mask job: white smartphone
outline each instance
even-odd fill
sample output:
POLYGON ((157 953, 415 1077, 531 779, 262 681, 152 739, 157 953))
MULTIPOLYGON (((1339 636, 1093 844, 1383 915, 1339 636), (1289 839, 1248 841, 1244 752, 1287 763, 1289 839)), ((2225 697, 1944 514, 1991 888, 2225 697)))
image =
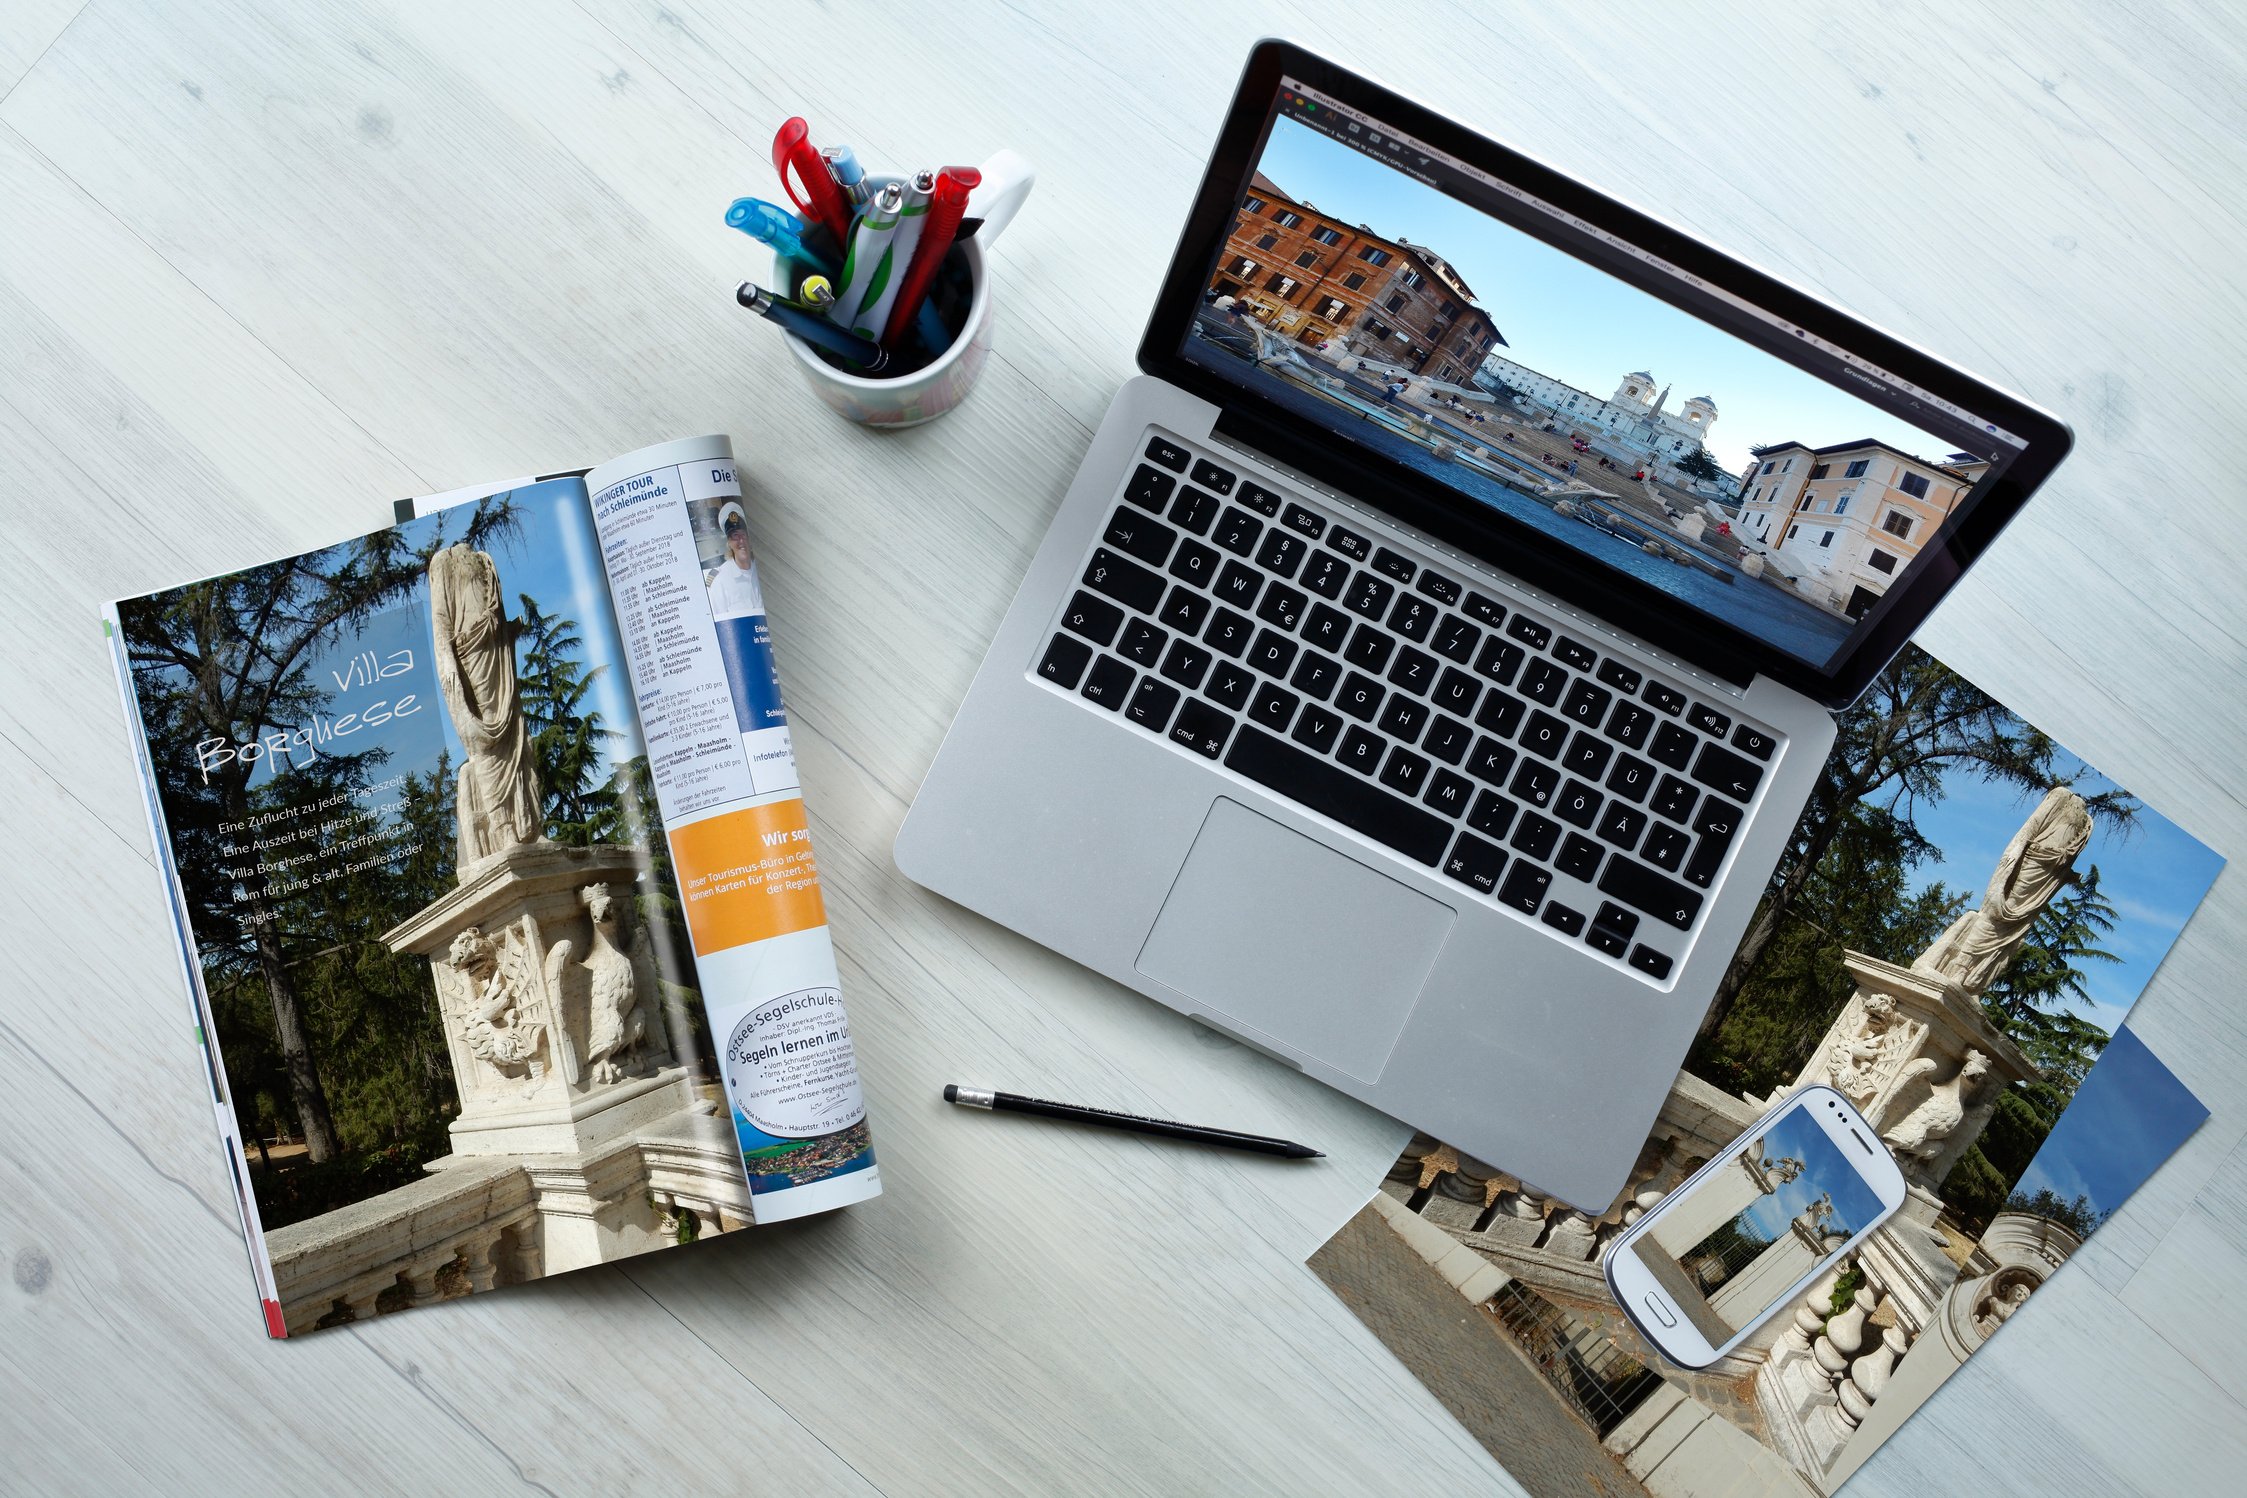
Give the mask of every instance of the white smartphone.
POLYGON ((1788 1097, 1734 1143, 1660 1200, 1611 1244, 1602 1264, 1609 1291, 1641 1335, 1660 1355, 1685 1368, 1706 1368, 1742 1344, 1774 1311, 1792 1302, 1904 1202, 1907 1184, 1891 1153, 1849 1099, 1829 1087, 1813 1086, 1788 1097))

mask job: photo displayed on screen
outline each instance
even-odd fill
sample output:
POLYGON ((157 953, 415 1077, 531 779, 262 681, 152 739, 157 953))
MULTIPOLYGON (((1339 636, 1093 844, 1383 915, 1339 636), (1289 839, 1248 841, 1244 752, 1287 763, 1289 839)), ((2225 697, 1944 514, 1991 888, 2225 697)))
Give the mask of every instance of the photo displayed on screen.
POLYGON ((1778 1119, 1743 1151, 1697 1183, 1632 1247, 1663 1293, 1713 1348, 1724 1345, 1782 1299, 1880 1215, 1879 1197, 1805 1108, 1797 1107, 1778 1119))
POLYGON ((1181 353, 1187 359, 1814 666, 1825 666, 1983 478, 2017 450, 1992 428, 1931 418, 1951 439, 1905 421, 1484 211, 1501 198, 1413 141, 1317 104, 1287 84, 1181 353))

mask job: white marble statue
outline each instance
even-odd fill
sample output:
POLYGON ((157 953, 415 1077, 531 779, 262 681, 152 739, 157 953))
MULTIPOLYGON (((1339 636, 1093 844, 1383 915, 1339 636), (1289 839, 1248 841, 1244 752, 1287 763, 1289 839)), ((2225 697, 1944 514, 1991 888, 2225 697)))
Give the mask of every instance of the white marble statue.
POLYGON ((645 1033, 646 1014, 638 971, 616 940, 620 928, 619 897, 611 885, 604 883, 585 887, 579 896, 591 915, 592 943, 583 964, 589 976, 589 1013, 586 1058, 593 1083, 615 1082, 625 1074, 615 1059, 619 1054, 637 1049, 645 1033))
POLYGON ((542 796, 521 707, 513 649, 521 625, 508 617, 493 558, 463 542, 437 551, 427 566, 437 673, 453 723, 465 751, 457 782, 457 869, 464 880, 478 861, 517 845, 543 841, 542 796))
POLYGON ((1881 1086, 1883 1065, 1892 1049, 1905 1035, 1896 1023, 1898 1011, 1893 997, 1871 991, 1864 996, 1862 1021, 1854 1030, 1837 1033, 1827 1053, 1828 1075, 1832 1085, 1861 1109, 1868 1105, 1881 1086))
POLYGON ((2091 838, 2092 824, 2084 799, 2062 785, 2051 788, 2005 849, 1979 907, 1963 914, 1912 964, 1915 971, 1938 976, 1968 998, 1978 998, 2005 972, 2037 917, 2073 876, 2073 863, 2091 838))
MULTIPOLYGON (((1991 1068, 1989 1059, 1981 1050, 1969 1049, 1956 1075, 1946 1082, 1934 1086, 1928 1097, 1882 1134, 1884 1139, 1901 1159, 1931 1161, 1962 1122, 1980 1084, 1991 1068)), ((1923 1075, 1937 1066, 1933 1059, 1922 1057, 1906 1068, 1907 1075, 1923 1075)))
POLYGON ((506 1078, 535 1080, 545 1027, 541 1021, 523 1011, 532 1008, 527 960, 512 944, 495 941, 473 925, 456 935, 446 956, 451 968, 471 985, 472 992, 462 1010, 461 1037, 472 1053, 506 1078))

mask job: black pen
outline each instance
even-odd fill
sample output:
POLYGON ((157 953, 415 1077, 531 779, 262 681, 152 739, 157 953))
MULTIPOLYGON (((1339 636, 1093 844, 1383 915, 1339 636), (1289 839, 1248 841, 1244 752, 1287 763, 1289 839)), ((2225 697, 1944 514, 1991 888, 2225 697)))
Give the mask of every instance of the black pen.
POLYGON ((1019 1095, 947 1084, 942 1091, 945 1101, 972 1108, 1028 1114, 1290 1158, 1324 1158, 1323 1152, 1288 1140, 1049 1101, 1019 1095))

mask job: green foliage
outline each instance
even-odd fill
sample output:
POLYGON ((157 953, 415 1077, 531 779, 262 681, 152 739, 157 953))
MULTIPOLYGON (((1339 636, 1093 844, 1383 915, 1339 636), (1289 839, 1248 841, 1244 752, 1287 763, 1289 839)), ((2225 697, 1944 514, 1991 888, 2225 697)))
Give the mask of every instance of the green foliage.
POLYGON ((1847 1310, 1853 1302, 1856 1292, 1867 1281, 1863 1271, 1852 1262, 1838 1278, 1829 1300, 1828 1319, 1847 1310))
POLYGON ((1680 473, 1696 478, 1712 482, 1723 478, 1725 472, 1710 456, 1704 448, 1694 447, 1678 460, 1675 466, 1680 473))
POLYGON ((2041 1188, 2032 1195, 2017 1193, 2004 1202, 2004 1210, 2028 1214, 2056 1223, 2072 1232, 2080 1239, 2086 1239, 2111 1217, 2114 1209, 2099 1211, 2087 1195, 2080 1194, 2071 1201, 2062 1198, 2048 1188, 2041 1188))
POLYGON ((447 1153, 451 1147, 441 1120, 434 1120, 415 1133, 373 1149, 316 1163, 303 1158, 253 1170, 260 1223, 265 1232, 287 1226, 422 1179, 426 1163, 447 1153))
POLYGON ((2094 864, 2051 901, 2033 922, 2028 935, 2010 967, 1986 992, 1983 1004, 1997 1022, 2005 1026, 2040 1019, 2046 1011, 2090 998, 2081 964, 2088 962, 2116 964, 2122 959, 2097 945, 2116 925, 2117 911, 2101 892, 2099 871, 2094 864))
POLYGON ((563 616, 542 613, 533 597, 519 593, 523 626, 517 641, 520 700, 545 799, 546 836, 574 847, 615 840, 618 824, 616 793, 601 774, 609 742, 617 736, 585 702, 608 666, 587 667, 578 622, 563 616))

